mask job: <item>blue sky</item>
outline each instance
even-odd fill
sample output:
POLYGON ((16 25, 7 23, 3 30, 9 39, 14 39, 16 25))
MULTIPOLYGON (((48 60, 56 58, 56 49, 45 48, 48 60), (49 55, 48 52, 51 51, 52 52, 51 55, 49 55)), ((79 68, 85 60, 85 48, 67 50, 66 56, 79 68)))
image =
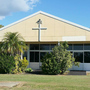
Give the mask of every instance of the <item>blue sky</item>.
POLYGON ((0 24, 1 24, 5 26, 10 24, 21 19, 30 15, 36 12, 41 11, 51 14, 64 19, 78 24, 86 27, 90 28, 90 0, 11 0, 7 0, 7 2, 4 2, 4 0, 0 0, 0 17, 1 15, 0 24), (19 1, 19 3, 17 2, 19 1), (12 1, 14 2, 11 2, 12 1))

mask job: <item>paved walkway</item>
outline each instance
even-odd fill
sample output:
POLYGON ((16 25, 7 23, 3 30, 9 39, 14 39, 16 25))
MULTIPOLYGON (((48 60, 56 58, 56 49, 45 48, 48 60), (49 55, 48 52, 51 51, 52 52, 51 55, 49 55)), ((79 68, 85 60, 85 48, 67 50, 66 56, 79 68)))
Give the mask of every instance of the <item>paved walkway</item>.
POLYGON ((19 82, 0 82, 0 87, 13 87, 19 84, 19 82))

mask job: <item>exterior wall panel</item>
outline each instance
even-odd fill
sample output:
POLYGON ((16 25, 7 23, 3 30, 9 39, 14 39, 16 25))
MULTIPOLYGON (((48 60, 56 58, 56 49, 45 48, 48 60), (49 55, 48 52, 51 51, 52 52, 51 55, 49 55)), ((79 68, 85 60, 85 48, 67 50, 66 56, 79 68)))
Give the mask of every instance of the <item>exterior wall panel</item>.
POLYGON ((52 41, 50 42, 54 41, 58 41, 56 42, 61 41, 63 41, 62 37, 71 36, 76 36, 81 37, 79 36, 84 36, 86 37, 86 41, 90 41, 90 31, 87 31, 78 27, 68 24, 59 20, 57 20, 55 19, 42 14, 37 14, 39 15, 36 15, 23 21, 9 27, 5 29, 0 31, 1 35, 0 33, 0 42, 5 32, 18 32, 24 37, 26 41, 31 41, 29 42, 36 41, 34 42, 38 41, 38 30, 32 30, 32 28, 38 28, 38 24, 36 22, 40 19, 42 20, 42 24, 41 26, 42 28, 44 27, 48 29, 46 30, 41 30, 41 39, 42 43, 44 41, 52 41))

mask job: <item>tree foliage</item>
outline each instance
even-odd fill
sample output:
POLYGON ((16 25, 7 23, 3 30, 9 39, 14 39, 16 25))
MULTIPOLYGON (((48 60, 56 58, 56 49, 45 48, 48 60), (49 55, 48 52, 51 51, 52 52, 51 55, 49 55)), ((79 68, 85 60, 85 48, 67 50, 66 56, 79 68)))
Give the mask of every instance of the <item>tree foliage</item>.
POLYGON ((2 25, 0 25, 0 28, 5 27, 2 25))
POLYGON ((14 56, 10 56, 8 53, 8 55, 4 53, 1 53, 0 56, 0 73, 10 73, 11 69, 14 68, 15 63, 14 56))
POLYGON ((14 58, 15 63, 14 67, 10 70, 10 73, 14 74, 19 73, 20 73, 24 72, 29 63, 27 59, 26 61, 26 58, 22 59, 20 58, 21 56, 17 54, 14 58))
POLYGON ((53 55, 52 53, 47 53, 42 60, 41 59, 42 64, 41 68, 43 73, 46 74, 59 74, 60 72, 59 66, 57 65, 59 65, 57 61, 56 60, 56 59, 53 55))
POLYGON ((26 59, 24 60, 19 59, 21 58, 20 54, 24 52, 22 51, 27 49, 27 47, 22 36, 17 32, 7 32, 6 34, 5 32, 4 38, 3 38, 1 43, 0 46, 0 67, 1 71, 0 72, 9 73, 15 73, 13 74, 22 72, 22 70, 21 66, 23 65, 26 66, 22 69, 25 70, 28 64, 28 62, 26 59), (25 62, 25 65, 21 63, 23 62, 20 61, 24 61, 27 62, 27 65, 25 62), (14 61, 14 65, 13 63, 14 61))
POLYGON ((28 60, 27 60, 25 56, 24 59, 21 60, 21 67, 22 71, 26 71, 25 70, 29 64, 28 60))
POLYGON ((67 42, 63 42, 65 43, 61 43, 59 44, 61 45, 57 46, 54 47, 52 52, 51 53, 47 53, 43 59, 41 60, 42 64, 41 68, 42 68, 43 73, 48 74, 62 74, 67 70, 72 67, 73 64, 75 64, 75 60, 73 56, 72 58, 72 53, 71 55, 70 51, 67 51, 68 46, 67 42))
POLYGON ((14 55, 21 53, 19 52, 23 52, 22 48, 23 49, 26 49, 27 48, 24 41, 23 37, 17 32, 9 32, 5 33, 5 34, 1 44, 0 45, 0 51, 7 53, 11 53, 9 54, 16 56, 14 55))

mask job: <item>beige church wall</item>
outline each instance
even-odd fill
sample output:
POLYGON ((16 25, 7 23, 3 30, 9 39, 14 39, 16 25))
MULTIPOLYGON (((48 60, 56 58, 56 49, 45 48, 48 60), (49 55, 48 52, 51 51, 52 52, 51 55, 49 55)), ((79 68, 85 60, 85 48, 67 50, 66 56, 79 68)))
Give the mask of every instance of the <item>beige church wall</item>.
MULTIPOLYGON (((36 23, 35 22, 35 17, 33 17, 31 18, 26 20, 18 23, 5 29, 1 31, 0 32, 1 33, 0 36, 1 37, 3 37, 6 32, 18 32, 23 36, 26 41, 31 41, 35 40, 33 41, 38 41, 38 30, 32 30, 32 27, 37 27, 36 23)), ((0 38, 1 41, 2 38, 0 38)))
POLYGON ((9 32, 18 32, 24 37, 26 42, 38 42, 38 30, 32 30, 32 28, 38 28, 38 24, 36 23, 40 18, 42 21, 41 27, 44 28, 44 27, 48 29, 46 30, 41 30, 41 42, 55 42, 62 41, 64 36, 69 37, 69 36, 74 37, 79 37, 77 36, 85 37, 86 40, 83 41, 90 41, 90 32, 88 31, 77 27, 66 23, 59 20, 57 20, 55 19, 42 14, 37 14, 39 15, 36 15, 32 17, 20 22, 5 29, 0 31, 0 42, 4 35, 4 33, 9 32))
POLYGON ((90 35, 88 35, 87 37, 86 35, 86 40, 89 41, 90 41, 90 35))
MULTIPOLYGON (((86 37, 86 41, 90 41, 90 31, 85 30, 75 26, 67 24, 68 23, 65 23, 63 24, 64 30, 63 29, 64 35, 63 33, 62 37, 67 36, 85 36, 86 37)), ((59 30, 61 32, 62 32, 60 28, 59 30)), ((58 26, 57 28, 59 28, 58 26)), ((58 32, 57 33, 58 35, 58 32)))
POLYGON ((49 41, 47 42, 51 41, 55 42, 56 41, 61 41, 63 39, 60 37, 43 37, 42 36, 41 41, 49 41))
POLYGON ((65 31, 64 35, 62 36, 75 36, 76 32, 75 34, 75 27, 74 27, 71 25, 64 23, 65 31))
POLYGON ((42 17, 41 16, 42 23, 42 27, 46 27, 48 29, 46 30, 42 30, 41 32, 41 36, 44 37, 49 37, 47 36, 51 37, 54 36, 55 29, 54 24, 54 19, 51 18, 46 16, 41 15, 42 17), (43 21, 44 18, 44 23, 43 21))
POLYGON ((14 25, 0 31, 0 37, 3 37, 6 32, 19 32, 23 37, 25 33, 25 23, 24 22, 20 22, 20 23, 14 25))
POLYGON ((42 15, 41 16, 43 17, 40 17, 43 23, 42 25, 42 27, 44 23, 44 27, 47 27, 47 30, 42 30, 41 33, 41 39, 42 37, 41 41, 62 41, 62 37, 67 36, 85 36, 87 41, 90 40, 89 38, 90 34, 90 32, 86 30, 80 28, 69 24, 63 22, 49 17, 42 15))
POLYGON ((90 41, 90 32, 86 31, 86 40, 89 41, 90 41))
POLYGON ((56 20, 54 20, 55 24, 55 35, 54 33, 55 37, 57 37, 64 36, 65 32, 65 27, 63 22, 56 20))
MULTIPOLYGON (((86 36, 86 30, 82 29, 77 27, 63 22, 56 20, 55 21, 55 29, 56 33, 55 31, 55 36, 86 36)), ((87 32, 89 32, 88 30, 87 32)), ((89 35, 90 35, 90 34, 89 33, 89 35)))
MULTIPOLYGON (((79 28, 75 27, 75 30, 76 36, 86 36, 86 30, 79 28)), ((89 31, 88 30, 88 32, 89 32, 89 31)))
MULTIPOLYGON (((26 37, 38 37, 38 30, 32 30, 32 28, 38 28, 38 26, 36 22, 37 20, 36 21, 36 16, 31 18, 30 18, 26 20, 25 19, 26 27, 26 37)), ((36 39, 36 41, 37 41, 37 40, 36 39)))

